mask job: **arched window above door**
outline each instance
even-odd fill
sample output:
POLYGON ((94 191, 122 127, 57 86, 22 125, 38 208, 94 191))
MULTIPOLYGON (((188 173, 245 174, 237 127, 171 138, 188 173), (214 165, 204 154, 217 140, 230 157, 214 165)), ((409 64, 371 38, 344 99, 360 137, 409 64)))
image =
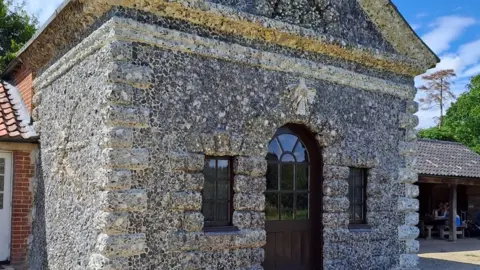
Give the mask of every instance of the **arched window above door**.
POLYGON ((266 220, 289 220, 308 219, 309 215, 309 160, 308 153, 302 140, 288 128, 280 128, 270 142, 267 157, 268 162, 267 175, 266 208, 266 220))
POLYGON ((278 131, 276 136, 271 140, 268 148, 268 152, 267 159, 270 161, 293 162, 308 162, 308 154, 303 144, 299 138, 295 135, 291 133, 286 133, 290 130, 283 128, 278 131))

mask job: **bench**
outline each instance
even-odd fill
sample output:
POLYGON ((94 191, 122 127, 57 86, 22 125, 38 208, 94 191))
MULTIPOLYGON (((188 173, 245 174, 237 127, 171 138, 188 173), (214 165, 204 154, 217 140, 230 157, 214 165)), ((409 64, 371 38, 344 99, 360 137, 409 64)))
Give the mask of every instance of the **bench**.
MULTIPOLYGON (((440 238, 445 238, 445 236, 449 236, 450 232, 448 226, 439 226, 438 228, 439 230, 440 238)), ((459 226, 457 228, 456 234, 461 236, 461 238, 465 238, 465 231, 467 227, 463 225, 459 226)))

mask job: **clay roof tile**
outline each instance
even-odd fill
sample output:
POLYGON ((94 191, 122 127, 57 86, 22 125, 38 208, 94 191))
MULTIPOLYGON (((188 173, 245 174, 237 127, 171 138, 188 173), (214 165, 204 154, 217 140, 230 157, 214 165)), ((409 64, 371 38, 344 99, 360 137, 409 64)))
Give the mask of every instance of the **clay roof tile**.
POLYGON ((19 92, 15 87, 7 83, 3 84, 0 81, 0 137, 20 138, 27 139, 34 137, 37 137, 30 122, 29 114, 24 105, 19 92))

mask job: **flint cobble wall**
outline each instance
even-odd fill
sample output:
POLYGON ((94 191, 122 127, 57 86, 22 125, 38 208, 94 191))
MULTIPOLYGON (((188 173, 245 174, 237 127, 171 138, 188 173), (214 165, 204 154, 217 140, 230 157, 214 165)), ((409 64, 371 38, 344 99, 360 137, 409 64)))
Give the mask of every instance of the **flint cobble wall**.
POLYGON ((412 198, 419 194, 412 184, 417 178, 410 168, 414 136, 411 131, 418 121, 412 115, 417 109, 413 99, 413 80, 407 83, 405 77, 371 71, 363 75, 340 65, 331 66, 321 62, 264 50, 204 36, 200 37, 136 20, 129 16, 114 16, 45 71, 36 81, 35 112, 38 129, 41 133, 43 178, 45 189, 45 214, 48 266, 54 269, 261 269, 265 244, 263 187, 253 188, 238 184, 234 196, 234 223, 240 230, 227 233, 204 233, 201 210, 204 155, 234 156, 235 181, 265 181, 267 144, 277 129, 288 123, 301 123, 316 135, 323 152, 324 172, 323 209, 324 269, 366 269, 415 268, 418 263, 416 235, 418 201, 412 198), (348 230, 348 202, 346 185, 349 167, 368 168, 367 219, 373 229, 363 232, 348 230), (292 90, 304 85, 315 93, 313 100, 304 100, 303 107, 292 101, 296 93, 292 90))

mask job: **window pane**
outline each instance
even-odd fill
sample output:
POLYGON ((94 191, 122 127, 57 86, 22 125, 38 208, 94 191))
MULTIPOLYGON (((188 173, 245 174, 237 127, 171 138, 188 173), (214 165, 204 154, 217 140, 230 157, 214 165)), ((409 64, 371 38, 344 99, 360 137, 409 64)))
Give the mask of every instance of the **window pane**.
POLYGON ((216 173, 215 169, 216 165, 215 166, 216 160, 210 159, 211 160, 206 160, 205 165, 203 171, 205 177, 205 181, 211 180, 215 178, 216 178, 216 173))
POLYGON ((363 203, 363 194, 364 188, 362 187, 355 187, 354 190, 355 193, 355 197, 353 203, 363 203))
POLYGON ((0 209, 3 209, 3 205, 4 193, 0 193, 0 209))
POLYGON ((3 192, 4 190, 4 176, 0 176, 0 192, 3 192))
POLYGON ((283 134, 278 136, 278 139, 284 151, 293 152, 293 149, 297 141, 297 137, 291 134, 283 134))
POLYGON ((282 164, 281 167, 281 189, 284 190, 293 190, 294 169, 295 165, 291 164, 282 164))
POLYGON ((348 196, 348 198, 351 204, 352 203, 354 202, 354 194, 353 189, 354 191, 354 187, 353 185, 349 183, 348 196))
POLYGON ((306 150, 301 142, 298 142, 297 146, 295 148, 294 154, 297 162, 301 162, 308 161, 307 156, 306 150))
POLYGON ((282 162, 295 162, 295 159, 293 155, 289 154, 284 154, 281 159, 282 162))
POLYGON ((277 220, 279 219, 278 214, 278 194, 268 193, 266 195, 265 215, 266 220, 277 220))
POLYGON ((308 219, 308 193, 300 193, 302 194, 297 194, 296 209, 296 213, 295 218, 298 219, 308 219))
POLYGON ((364 185, 363 180, 363 172, 365 172, 361 169, 357 169, 353 170, 355 171, 355 185, 358 186, 362 186, 364 185))
POLYGON ((216 210, 217 212, 216 217, 216 221, 220 221, 227 222, 229 221, 229 206, 228 202, 224 202, 220 203, 217 203, 216 206, 216 210))
POLYGON ((217 192, 216 197, 217 199, 228 200, 229 196, 229 186, 230 186, 228 181, 217 181, 217 192))
POLYGON ((303 165, 303 164, 299 165, 296 165, 295 168, 296 182, 296 186, 295 190, 308 190, 308 164, 303 165))
POLYGON ((350 172, 348 178, 348 180, 349 186, 353 186, 354 184, 354 178, 355 172, 354 174, 354 169, 350 168, 350 172))
POLYGON ((206 158, 203 172, 205 179, 202 195, 203 202, 202 207, 202 212, 204 216, 205 226, 224 226, 229 225, 231 218, 231 210, 230 212, 231 204, 230 195, 232 190, 231 183, 230 160, 223 158, 206 158))
POLYGON ((218 160, 217 163, 217 178, 219 179, 228 180, 229 178, 229 164, 228 160, 218 160))
POLYGON ((359 204, 361 205, 354 205, 355 211, 355 215, 354 220, 359 220, 359 221, 363 220, 363 205, 359 204))
POLYGON ((5 159, 1 158, 3 159, 0 159, 0 174, 4 174, 5 172, 5 159))
POLYGON ((268 164, 267 169, 267 173, 266 177, 267 183, 267 190, 278 190, 278 184, 279 180, 278 178, 278 174, 279 166, 281 165, 275 164, 268 164))
POLYGON ((360 223, 365 223, 365 207, 366 199, 365 188, 367 179, 366 178, 366 169, 350 168, 350 174, 348 179, 349 183, 348 197, 350 202, 349 212, 351 222, 360 223))
POLYGON ((267 155, 267 160, 277 161, 280 159, 282 152, 279 145, 277 141, 277 139, 274 139, 270 142, 268 150, 269 152, 267 155))
POLYGON ((203 193, 203 198, 206 199, 215 199, 215 182, 211 180, 207 181, 207 179, 206 179, 204 184, 203 193))
POLYGON ((294 219, 293 214, 293 194, 281 194, 281 215, 280 219, 283 220, 292 220, 294 219))
POLYGON ((204 216, 204 220, 208 222, 214 221, 214 203, 212 202, 205 202, 204 200, 203 204, 203 208, 202 211, 204 216))

